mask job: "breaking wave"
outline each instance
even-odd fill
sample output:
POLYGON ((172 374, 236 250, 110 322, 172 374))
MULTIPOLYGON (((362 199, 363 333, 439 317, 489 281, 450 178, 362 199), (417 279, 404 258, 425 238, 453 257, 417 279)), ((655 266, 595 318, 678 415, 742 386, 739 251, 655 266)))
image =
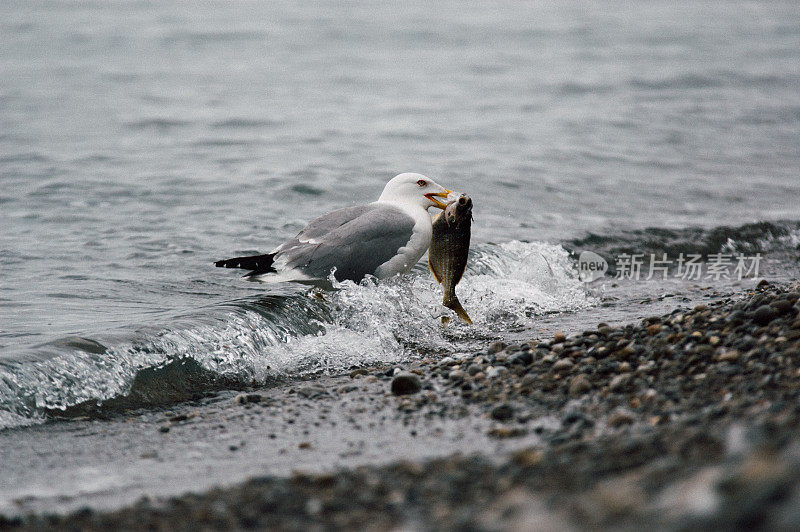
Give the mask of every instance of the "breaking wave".
POLYGON ((197 398, 215 389, 236 389, 294 377, 341 372, 355 366, 396 364, 417 356, 451 353, 479 348, 486 340, 534 327, 536 317, 546 313, 577 310, 595 304, 594 298, 586 293, 567 251, 556 244, 514 242, 474 245, 466 273, 456 292, 475 323, 468 327, 441 305, 441 290, 421 263, 408 275, 391 280, 335 283, 335 291, 324 291, 295 285, 265 286, 263 296, 224 303, 173 317, 168 325, 147 327, 127 336, 70 337, 43 345, 29 355, 13 359, 0 359, 0 429, 37 423, 55 416, 98 416, 126 409, 156 406, 197 398), (443 327, 442 315, 453 318, 443 327))

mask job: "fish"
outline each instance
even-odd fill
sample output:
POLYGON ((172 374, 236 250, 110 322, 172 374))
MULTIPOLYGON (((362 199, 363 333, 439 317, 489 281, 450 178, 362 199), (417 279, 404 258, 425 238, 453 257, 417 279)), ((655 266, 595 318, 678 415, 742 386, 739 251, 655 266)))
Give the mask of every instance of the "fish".
MULTIPOLYGON (((471 198, 462 194, 458 199, 452 202, 432 220, 432 236, 428 259, 429 267, 438 283, 443 285, 443 305, 452 310, 469 325, 472 321, 458 299, 454 289, 461 279, 466 267, 470 240, 473 204, 471 198)), ((443 317, 443 323, 447 322, 443 317)))

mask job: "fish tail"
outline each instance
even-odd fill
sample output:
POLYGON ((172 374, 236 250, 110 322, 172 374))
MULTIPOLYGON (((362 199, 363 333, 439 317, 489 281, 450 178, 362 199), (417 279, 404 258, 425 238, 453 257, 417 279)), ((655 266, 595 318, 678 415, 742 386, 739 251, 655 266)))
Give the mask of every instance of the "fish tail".
POLYGON ((472 321, 462 306, 458 298, 454 296, 454 297, 445 303, 445 306, 449 308, 454 311, 457 315, 467 323, 472 325, 472 321))

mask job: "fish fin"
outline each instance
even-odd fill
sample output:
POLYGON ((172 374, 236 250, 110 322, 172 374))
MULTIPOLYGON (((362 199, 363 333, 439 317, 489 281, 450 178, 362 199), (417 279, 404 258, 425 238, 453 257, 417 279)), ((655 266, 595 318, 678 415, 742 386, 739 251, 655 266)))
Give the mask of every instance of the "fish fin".
POLYGON ((454 297, 448 302, 444 305, 454 311, 459 317, 467 323, 471 325, 472 321, 465 310, 463 308, 459 300, 454 297))

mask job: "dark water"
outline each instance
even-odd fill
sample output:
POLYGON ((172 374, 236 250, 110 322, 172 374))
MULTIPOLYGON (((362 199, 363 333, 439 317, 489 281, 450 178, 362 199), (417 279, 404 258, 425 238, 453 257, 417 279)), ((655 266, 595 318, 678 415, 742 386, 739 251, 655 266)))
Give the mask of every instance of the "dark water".
POLYGON ((200 389, 366 363, 398 361, 419 351, 450 352, 511 332, 534 331, 542 314, 594 308, 602 297, 602 287, 586 291, 566 250, 580 247, 615 253, 636 250, 765 252, 783 275, 794 276, 800 235, 800 8, 796 2, 432 3, 271 3, 69 2, 7 1, 0 4, 0 204, 1 226, 0 428, 38 421, 44 412, 125 396, 138 381, 156 381, 138 394, 144 404, 184 396, 171 390, 188 379, 200 389), (410 278, 377 286, 349 286, 321 301, 299 287, 263 287, 212 267, 212 261, 239 253, 269 250, 323 211, 376 199, 386 180, 401 171, 418 171, 474 198, 474 260, 459 292, 477 327, 439 327, 438 290, 421 264, 410 278), (142 374, 166 364, 186 369, 142 374))

